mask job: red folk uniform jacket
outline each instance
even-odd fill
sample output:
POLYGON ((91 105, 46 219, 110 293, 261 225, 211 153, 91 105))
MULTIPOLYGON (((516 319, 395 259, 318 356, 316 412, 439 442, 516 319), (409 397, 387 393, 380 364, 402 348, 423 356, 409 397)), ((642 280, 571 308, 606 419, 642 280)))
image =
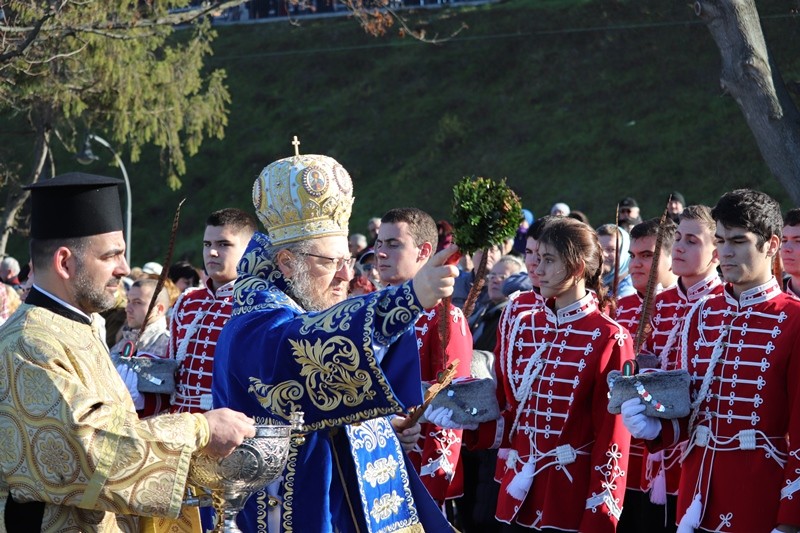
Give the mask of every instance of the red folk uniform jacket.
MULTIPOLYGON (((619 324, 626 328, 631 336, 631 339, 635 339, 638 329, 642 307, 642 298, 638 292, 618 299, 615 319, 619 324)), ((641 439, 631 438, 629 453, 629 458, 627 472, 627 489, 641 491, 638 481, 643 474, 643 468, 645 452, 645 442, 641 439)))
MULTIPOLYGON (((653 315, 650 321, 652 329, 642 351, 659 357, 662 370, 674 370, 680 366, 679 344, 684 318, 692 306, 701 299, 708 296, 721 294, 723 290, 723 283, 715 271, 709 277, 686 289, 680 282, 657 295, 654 306, 653 315)), ((640 486, 642 491, 650 492, 656 482, 661 483, 660 477, 664 479, 666 494, 676 495, 678 491, 681 471, 680 459, 686 443, 680 443, 663 450, 659 453, 651 454, 645 448, 640 486)), ((635 483, 633 476, 629 483, 635 483)))
MULTIPOLYGON (((460 458, 462 439, 462 430, 443 429, 428 423, 422 423, 422 436, 415 450, 409 453, 410 458, 426 487, 435 500, 441 504, 447 499, 457 498, 463 495, 463 475, 460 458)), ((451 305, 447 325, 449 332, 449 341, 447 347, 448 360, 445 364, 439 332, 439 325, 444 309, 443 303, 433 309, 423 312, 415 326, 421 362, 421 378, 425 381, 436 381, 439 372, 455 359, 460 360, 455 377, 469 377, 472 357, 472 336, 462 311, 456 305, 451 305)))
POLYGON ((214 352, 220 332, 232 313, 233 281, 218 288, 215 293, 209 286, 186 290, 179 298, 174 307, 171 326, 170 355, 178 361, 179 367, 176 376, 176 391, 172 399, 171 413, 188 412, 198 413, 212 409, 211 390, 214 352))
POLYGON ((502 446, 512 448, 498 497, 497 518, 501 521, 529 527, 598 533, 614 532, 620 514, 625 488, 628 451, 630 436, 619 417, 607 413, 607 372, 620 369, 623 361, 633 357, 631 340, 626 330, 599 311, 595 294, 589 293, 584 298, 558 311, 553 310, 551 301, 541 309, 510 305, 506 308, 509 337, 501 342, 502 352, 497 353, 498 401, 504 408, 501 418, 481 425, 478 430, 464 432, 470 447, 485 448, 502 446))
MULTIPOLYGON (((511 310, 505 309, 500 319, 497 330, 497 341, 494 352, 496 354, 503 353, 505 344, 510 337, 513 324, 516 316, 520 313, 529 313, 540 310, 544 305, 545 300, 537 290, 531 290, 524 292, 517 292, 510 295, 507 307, 511 307, 511 310)), ((494 478, 497 483, 500 483, 507 469, 506 464, 509 454, 511 448, 499 448, 494 478)))
POLYGON ((679 421, 662 421, 662 434, 652 444, 656 447, 673 445, 689 437, 679 486, 677 516, 680 521, 690 504, 702 505, 700 527, 712 531, 743 533, 770 532, 778 523, 800 525, 800 424, 800 300, 784 293, 774 278, 767 283, 743 292, 737 301, 728 285, 722 294, 696 303, 686 316, 681 342, 681 364, 687 368, 692 378, 691 395, 695 408, 690 416, 679 421))

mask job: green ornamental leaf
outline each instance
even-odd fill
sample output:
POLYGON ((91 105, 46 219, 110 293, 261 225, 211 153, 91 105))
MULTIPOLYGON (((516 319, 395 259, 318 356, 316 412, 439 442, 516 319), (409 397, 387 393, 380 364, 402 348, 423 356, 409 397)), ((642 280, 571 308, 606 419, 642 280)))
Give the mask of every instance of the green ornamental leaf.
POLYGON ((493 245, 499 245, 509 238, 513 237, 522 219, 522 206, 519 197, 507 186, 505 178, 499 182, 484 177, 466 177, 454 186, 452 221, 456 242, 463 253, 470 254, 480 249, 486 249, 493 245))

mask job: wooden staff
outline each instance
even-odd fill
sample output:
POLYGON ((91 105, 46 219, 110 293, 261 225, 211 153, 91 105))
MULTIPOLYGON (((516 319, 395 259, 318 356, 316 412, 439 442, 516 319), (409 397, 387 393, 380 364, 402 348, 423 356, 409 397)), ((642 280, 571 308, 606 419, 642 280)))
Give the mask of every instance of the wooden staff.
POLYGON ((171 263, 174 250, 181 209, 185 198, 180 201, 174 214, 169 243, 167 252, 161 273, 159 276, 150 301, 148 307, 145 319, 136 337, 138 340, 141 336, 151 321, 151 313, 155 306, 159 293, 162 290, 168 274, 169 267, 171 263))
POLYGON ((778 282, 782 288, 785 288, 784 279, 783 280, 784 274, 782 260, 779 251, 773 259, 772 270, 773 274, 778 282))
POLYGON ((619 274, 620 248, 622 236, 619 226, 619 204, 617 204, 615 216, 615 251, 614 272, 612 284, 611 297, 613 301, 617 301, 617 293, 619 282, 619 274))
POLYGON ((411 410, 408 417, 403 421, 402 428, 403 430, 414 426, 419 420, 433 400, 442 390, 449 386, 455 376, 459 362, 459 359, 454 359, 438 376, 437 381, 426 390, 423 403, 422 405, 411 410))
POLYGON ((487 246, 483 251, 480 263, 475 270, 475 279, 466 299, 463 311, 466 319, 468 319, 474 310, 475 304, 480 293, 485 283, 488 255, 490 252, 491 248, 487 246))
POLYGON ((634 353, 638 354, 642 345, 648 334, 650 329, 649 318, 651 314, 653 302, 654 300, 658 274, 658 267, 660 259, 664 234, 666 230, 666 220, 668 216, 668 209, 665 209, 659 221, 654 250, 646 290, 642 302, 642 310, 640 315, 638 328, 634 344, 634 353))

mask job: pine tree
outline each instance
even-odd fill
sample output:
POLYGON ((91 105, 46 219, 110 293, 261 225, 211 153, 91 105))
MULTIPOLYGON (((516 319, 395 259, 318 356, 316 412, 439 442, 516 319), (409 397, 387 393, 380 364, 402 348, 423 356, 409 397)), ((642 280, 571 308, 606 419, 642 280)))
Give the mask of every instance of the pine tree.
POLYGON ((217 2, 200 10, 182 11, 190 0, 172 0, 164 2, 128 0, 13 0, 0 4, 4 16, 0 23, 0 113, 23 115, 34 135, 33 162, 26 171, 17 171, 8 167, 0 169, 9 189, 0 224, 0 254, 4 254, 9 235, 17 228, 20 210, 29 196, 20 187, 57 174, 51 144, 56 138, 73 150, 86 131, 99 130, 116 145, 125 148, 130 161, 137 162, 144 146, 153 145, 159 148, 168 185, 174 189, 180 187, 186 158, 196 153, 205 138, 224 136, 230 95, 225 83, 225 71, 204 69, 204 61, 212 53, 211 45, 215 35, 208 16, 211 12, 240 4, 243 0, 217 2))

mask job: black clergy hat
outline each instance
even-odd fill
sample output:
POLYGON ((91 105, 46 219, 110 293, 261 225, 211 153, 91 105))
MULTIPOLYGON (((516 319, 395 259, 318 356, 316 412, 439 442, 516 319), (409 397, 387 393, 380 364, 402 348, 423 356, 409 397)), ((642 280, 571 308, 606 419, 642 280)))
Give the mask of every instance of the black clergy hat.
POLYGON ((120 204, 119 187, 123 182, 117 179, 78 172, 70 172, 23 187, 31 191, 31 238, 42 239, 75 238, 123 230, 123 222, 120 204))

